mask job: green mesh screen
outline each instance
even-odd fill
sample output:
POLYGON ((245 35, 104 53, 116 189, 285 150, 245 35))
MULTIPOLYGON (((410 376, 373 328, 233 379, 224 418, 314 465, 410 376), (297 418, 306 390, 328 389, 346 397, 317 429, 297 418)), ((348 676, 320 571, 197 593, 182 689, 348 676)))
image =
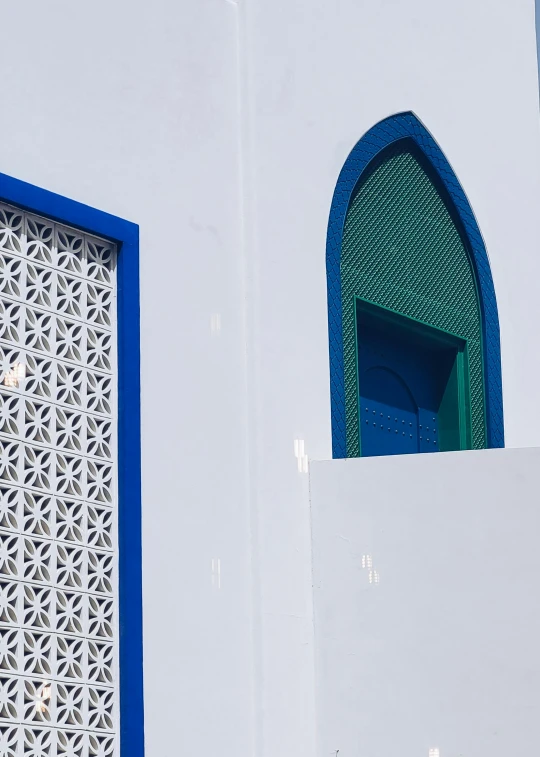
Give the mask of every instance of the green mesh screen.
POLYGON ((481 338, 481 322, 475 283, 467 249, 445 201, 419 160, 403 146, 393 146, 387 153, 367 170, 352 201, 345 220, 341 262, 346 412, 347 456, 359 456, 359 440, 354 297, 358 296, 402 314, 455 334, 468 340, 469 374, 471 411, 472 446, 476 449, 485 447, 485 406, 481 338))

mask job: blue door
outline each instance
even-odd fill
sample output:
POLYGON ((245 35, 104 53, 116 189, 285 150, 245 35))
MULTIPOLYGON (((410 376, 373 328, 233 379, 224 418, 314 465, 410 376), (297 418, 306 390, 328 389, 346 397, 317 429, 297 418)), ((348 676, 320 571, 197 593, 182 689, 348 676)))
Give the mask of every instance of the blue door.
POLYGON ((361 456, 375 456, 439 451, 439 409, 456 354, 455 350, 440 347, 412 332, 401 329, 393 329, 390 324, 376 324, 368 321, 358 323, 358 374, 361 456))
POLYGON ((361 447, 362 455, 367 456, 414 453, 419 451, 418 410, 410 390, 401 376, 380 361, 368 367, 361 374, 360 393, 361 425, 361 447))

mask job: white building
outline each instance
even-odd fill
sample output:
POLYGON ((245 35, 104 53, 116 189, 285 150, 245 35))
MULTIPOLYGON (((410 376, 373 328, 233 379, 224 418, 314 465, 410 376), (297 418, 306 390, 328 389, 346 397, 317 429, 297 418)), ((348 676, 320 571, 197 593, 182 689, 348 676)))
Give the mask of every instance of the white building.
POLYGON ((498 757, 535 751, 540 707, 538 504, 540 425, 538 326, 540 319, 540 124, 534 0, 427 2, 209 0, 147 3, 96 0, 92 4, 12 3, 3 8, 0 173, 0 757, 326 757, 458 757, 498 757))

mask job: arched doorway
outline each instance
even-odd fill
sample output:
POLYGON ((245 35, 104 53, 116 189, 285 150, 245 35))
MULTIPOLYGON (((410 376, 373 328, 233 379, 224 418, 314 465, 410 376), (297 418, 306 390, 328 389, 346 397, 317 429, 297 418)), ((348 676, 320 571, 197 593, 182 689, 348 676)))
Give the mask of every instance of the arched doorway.
POLYGON ((437 144, 412 113, 397 115, 378 124, 356 145, 339 176, 330 216, 327 253, 333 448, 335 457, 493 447, 504 445, 498 316, 493 285, 486 253, 476 222, 460 185, 437 144), (403 386, 416 410, 419 437, 405 434, 405 417, 400 418, 401 431, 394 427, 403 403, 403 386), (369 401, 383 403, 377 417, 387 423, 365 423, 369 401), (380 392, 386 386, 385 401, 371 397, 378 376, 380 392), (374 361, 376 352, 385 357, 374 361))

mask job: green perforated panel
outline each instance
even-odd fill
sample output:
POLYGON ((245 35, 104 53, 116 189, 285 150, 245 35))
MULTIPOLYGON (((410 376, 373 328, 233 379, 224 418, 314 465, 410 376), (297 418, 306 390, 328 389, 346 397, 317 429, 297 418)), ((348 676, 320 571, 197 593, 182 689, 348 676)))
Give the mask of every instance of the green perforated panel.
POLYGON ((467 249, 444 200, 428 174, 415 155, 402 146, 396 145, 366 171, 347 213, 344 230, 341 264, 346 408, 347 456, 359 456, 358 402, 355 338, 355 320, 354 297, 360 297, 466 339, 468 344, 472 439, 474 449, 485 448, 485 404, 481 336, 481 322, 476 287, 467 249))

